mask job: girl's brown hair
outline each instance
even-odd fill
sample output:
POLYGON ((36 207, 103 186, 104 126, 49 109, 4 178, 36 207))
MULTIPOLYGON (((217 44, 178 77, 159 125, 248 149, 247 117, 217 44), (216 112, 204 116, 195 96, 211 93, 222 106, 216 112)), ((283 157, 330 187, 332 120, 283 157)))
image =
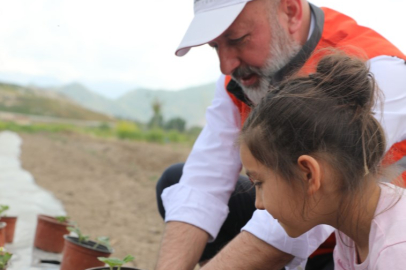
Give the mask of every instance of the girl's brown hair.
POLYGON ((377 175, 380 171, 380 166, 385 150, 385 138, 384 133, 380 125, 371 112, 378 93, 374 79, 364 61, 343 54, 335 53, 322 58, 317 65, 316 72, 305 77, 292 78, 282 83, 278 89, 273 89, 253 110, 245 122, 239 139, 247 145, 253 156, 283 179, 292 183, 298 177, 297 164, 298 158, 302 155, 309 155, 328 163, 335 173, 338 190, 344 194, 353 194, 361 189, 366 178, 377 175))

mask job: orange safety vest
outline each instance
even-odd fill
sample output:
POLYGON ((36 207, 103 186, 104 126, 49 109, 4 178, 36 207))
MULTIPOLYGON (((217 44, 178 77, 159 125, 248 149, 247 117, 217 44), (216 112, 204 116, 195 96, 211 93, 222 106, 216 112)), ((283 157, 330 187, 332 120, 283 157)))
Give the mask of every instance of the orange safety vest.
MULTIPOLYGON (((320 39, 313 51, 317 52, 324 48, 336 48, 350 54, 364 56, 370 59, 381 55, 394 56, 406 60, 406 56, 392 44, 378 33, 368 28, 360 26, 350 17, 328 8, 321 8, 324 14, 324 24, 320 39)), ((406 139, 393 145, 388 152, 386 156, 385 163, 390 164, 394 163, 406 156, 406 139)), ((310 56, 299 71, 299 74, 308 74, 314 71, 317 61, 324 55, 321 53, 315 53, 310 56)), ((227 92, 239 110, 241 117, 242 125, 250 113, 251 109, 246 103, 238 99, 234 94, 227 92)), ((310 257, 323 254, 330 253, 333 251, 335 244, 335 238, 333 233, 310 257)), ((225 85, 226 90, 231 79, 231 76, 226 76, 225 85)), ((403 174, 404 183, 406 186, 406 170, 403 174)), ((315 7, 311 5, 314 12, 315 7)))

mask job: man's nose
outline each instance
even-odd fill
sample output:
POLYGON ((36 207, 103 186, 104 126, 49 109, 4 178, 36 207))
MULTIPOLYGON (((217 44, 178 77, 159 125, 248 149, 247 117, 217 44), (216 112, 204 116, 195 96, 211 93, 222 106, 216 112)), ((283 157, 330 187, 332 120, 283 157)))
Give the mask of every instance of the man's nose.
POLYGON ((240 66, 241 62, 238 57, 238 54, 233 49, 229 48, 223 48, 219 47, 217 50, 218 55, 220 63, 220 67, 221 71, 224 75, 231 75, 236 68, 240 66))

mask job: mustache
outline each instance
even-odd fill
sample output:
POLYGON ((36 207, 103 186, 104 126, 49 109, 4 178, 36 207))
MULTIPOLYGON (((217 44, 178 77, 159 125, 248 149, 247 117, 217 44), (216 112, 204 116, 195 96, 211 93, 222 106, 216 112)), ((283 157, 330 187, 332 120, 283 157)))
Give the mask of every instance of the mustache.
POLYGON ((241 66, 237 68, 236 68, 231 75, 233 79, 238 80, 248 76, 254 74, 261 77, 264 76, 264 75, 261 69, 259 68, 254 67, 250 66, 241 66))

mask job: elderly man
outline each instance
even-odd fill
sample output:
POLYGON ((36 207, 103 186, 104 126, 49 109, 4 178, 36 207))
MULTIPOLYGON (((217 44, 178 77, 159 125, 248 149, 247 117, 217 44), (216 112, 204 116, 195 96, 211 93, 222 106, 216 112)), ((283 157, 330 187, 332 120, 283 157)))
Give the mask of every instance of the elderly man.
POLYGON ((207 43, 215 49, 220 61, 220 69, 223 74, 218 81, 215 97, 206 114, 207 124, 198 139, 186 163, 174 165, 165 171, 157 186, 158 207, 166 222, 164 235, 156 269, 193 269, 197 262, 204 264, 203 269, 279 269, 284 268, 295 269, 332 269, 331 246, 313 253, 327 238, 333 230, 327 226, 319 226, 295 239, 289 238, 276 220, 264 210, 254 210, 255 192, 249 186, 247 178, 239 175, 241 163, 235 142, 242 124, 252 107, 274 86, 283 79, 296 72, 312 72, 312 66, 317 60, 317 51, 329 46, 354 52, 367 58, 372 72, 385 95, 384 104, 376 104, 376 116, 385 128, 394 161, 401 160, 406 153, 406 56, 381 36, 372 30, 357 25, 353 19, 328 8, 319 8, 303 0, 194 0, 195 15, 176 53, 179 57, 186 54, 191 47, 207 43))

